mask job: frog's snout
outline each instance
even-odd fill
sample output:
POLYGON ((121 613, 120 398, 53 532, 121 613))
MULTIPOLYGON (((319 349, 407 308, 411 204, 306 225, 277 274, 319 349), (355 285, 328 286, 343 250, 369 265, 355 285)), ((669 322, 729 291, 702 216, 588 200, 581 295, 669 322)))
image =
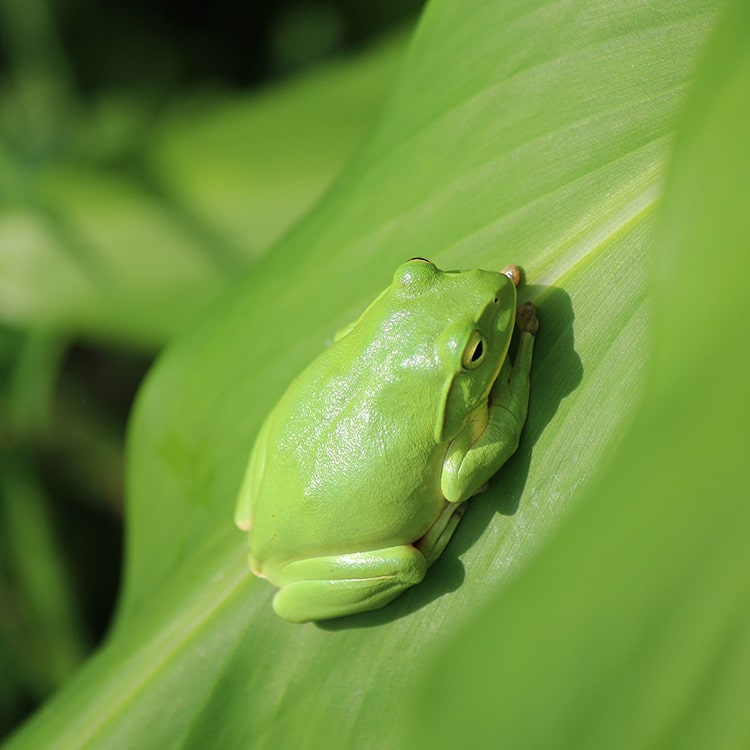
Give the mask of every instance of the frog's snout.
POLYGON ((513 282, 514 286, 518 287, 521 281, 522 272, 520 267, 514 264, 510 264, 503 269, 502 272, 505 275, 513 282))

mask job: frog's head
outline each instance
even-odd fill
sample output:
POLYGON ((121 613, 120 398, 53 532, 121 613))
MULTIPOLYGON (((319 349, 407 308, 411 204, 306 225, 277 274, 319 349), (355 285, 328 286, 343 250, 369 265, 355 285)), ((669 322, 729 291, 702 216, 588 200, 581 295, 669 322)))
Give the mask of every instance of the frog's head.
POLYGON ((503 272, 477 270, 444 272, 425 259, 415 258, 396 269, 394 281, 402 293, 420 301, 423 314, 434 316, 434 354, 439 367, 440 391, 434 438, 438 441, 448 440, 457 434, 477 407, 485 401, 505 359, 515 323, 516 311, 516 288, 520 275, 517 266, 510 266, 503 272))

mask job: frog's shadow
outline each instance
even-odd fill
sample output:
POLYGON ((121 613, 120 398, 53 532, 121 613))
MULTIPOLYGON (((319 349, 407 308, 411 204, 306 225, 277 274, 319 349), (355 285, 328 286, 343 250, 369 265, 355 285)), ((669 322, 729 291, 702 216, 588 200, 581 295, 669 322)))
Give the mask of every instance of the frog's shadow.
MULTIPOLYGON (((465 575, 464 567, 458 558, 483 534, 495 513, 510 517, 517 512, 528 475, 534 445, 556 412, 562 400, 580 384, 583 371, 582 363, 574 349, 573 310, 570 296, 559 287, 532 285, 523 287, 519 302, 531 299, 538 305, 540 328, 535 345, 531 381, 529 414, 517 451, 501 469, 485 493, 470 501, 467 511, 446 550, 430 569, 425 579, 380 609, 317 623, 318 628, 329 630, 371 627, 391 622, 411 614, 438 598, 457 589, 463 582, 465 575)), ((514 355, 515 340, 510 351, 514 355)))

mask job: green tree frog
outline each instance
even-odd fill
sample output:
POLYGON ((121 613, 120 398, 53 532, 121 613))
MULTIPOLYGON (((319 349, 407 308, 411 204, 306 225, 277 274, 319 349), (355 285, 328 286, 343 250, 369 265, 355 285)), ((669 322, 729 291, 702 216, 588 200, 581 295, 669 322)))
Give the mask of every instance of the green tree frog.
POLYGON ((535 305, 527 303, 516 310, 517 265, 500 272, 477 270, 445 272, 426 259, 415 258, 397 268, 392 281, 355 322, 338 333, 332 345, 315 359, 293 382, 267 417, 254 444, 236 508, 235 523, 249 534, 249 560, 252 571, 280 588, 272 602, 277 615, 294 622, 322 620, 381 607, 424 578, 427 569, 444 550, 463 514, 467 499, 482 491, 491 477, 516 450, 527 413, 533 344, 538 327, 535 305), (518 351, 512 366, 507 354, 514 327, 519 329, 518 351))

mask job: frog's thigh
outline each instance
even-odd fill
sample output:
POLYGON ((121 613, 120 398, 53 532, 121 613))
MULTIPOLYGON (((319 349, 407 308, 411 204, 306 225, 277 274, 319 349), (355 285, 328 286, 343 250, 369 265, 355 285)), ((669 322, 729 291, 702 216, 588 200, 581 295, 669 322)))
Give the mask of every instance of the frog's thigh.
POLYGON ((279 616, 294 622, 326 619, 365 611, 383 606, 406 589, 420 582, 424 577, 427 565, 422 553, 409 544, 379 550, 335 556, 328 556, 296 561, 285 566, 282 571, 283 586, 274 598, 274 609, 279 616))

